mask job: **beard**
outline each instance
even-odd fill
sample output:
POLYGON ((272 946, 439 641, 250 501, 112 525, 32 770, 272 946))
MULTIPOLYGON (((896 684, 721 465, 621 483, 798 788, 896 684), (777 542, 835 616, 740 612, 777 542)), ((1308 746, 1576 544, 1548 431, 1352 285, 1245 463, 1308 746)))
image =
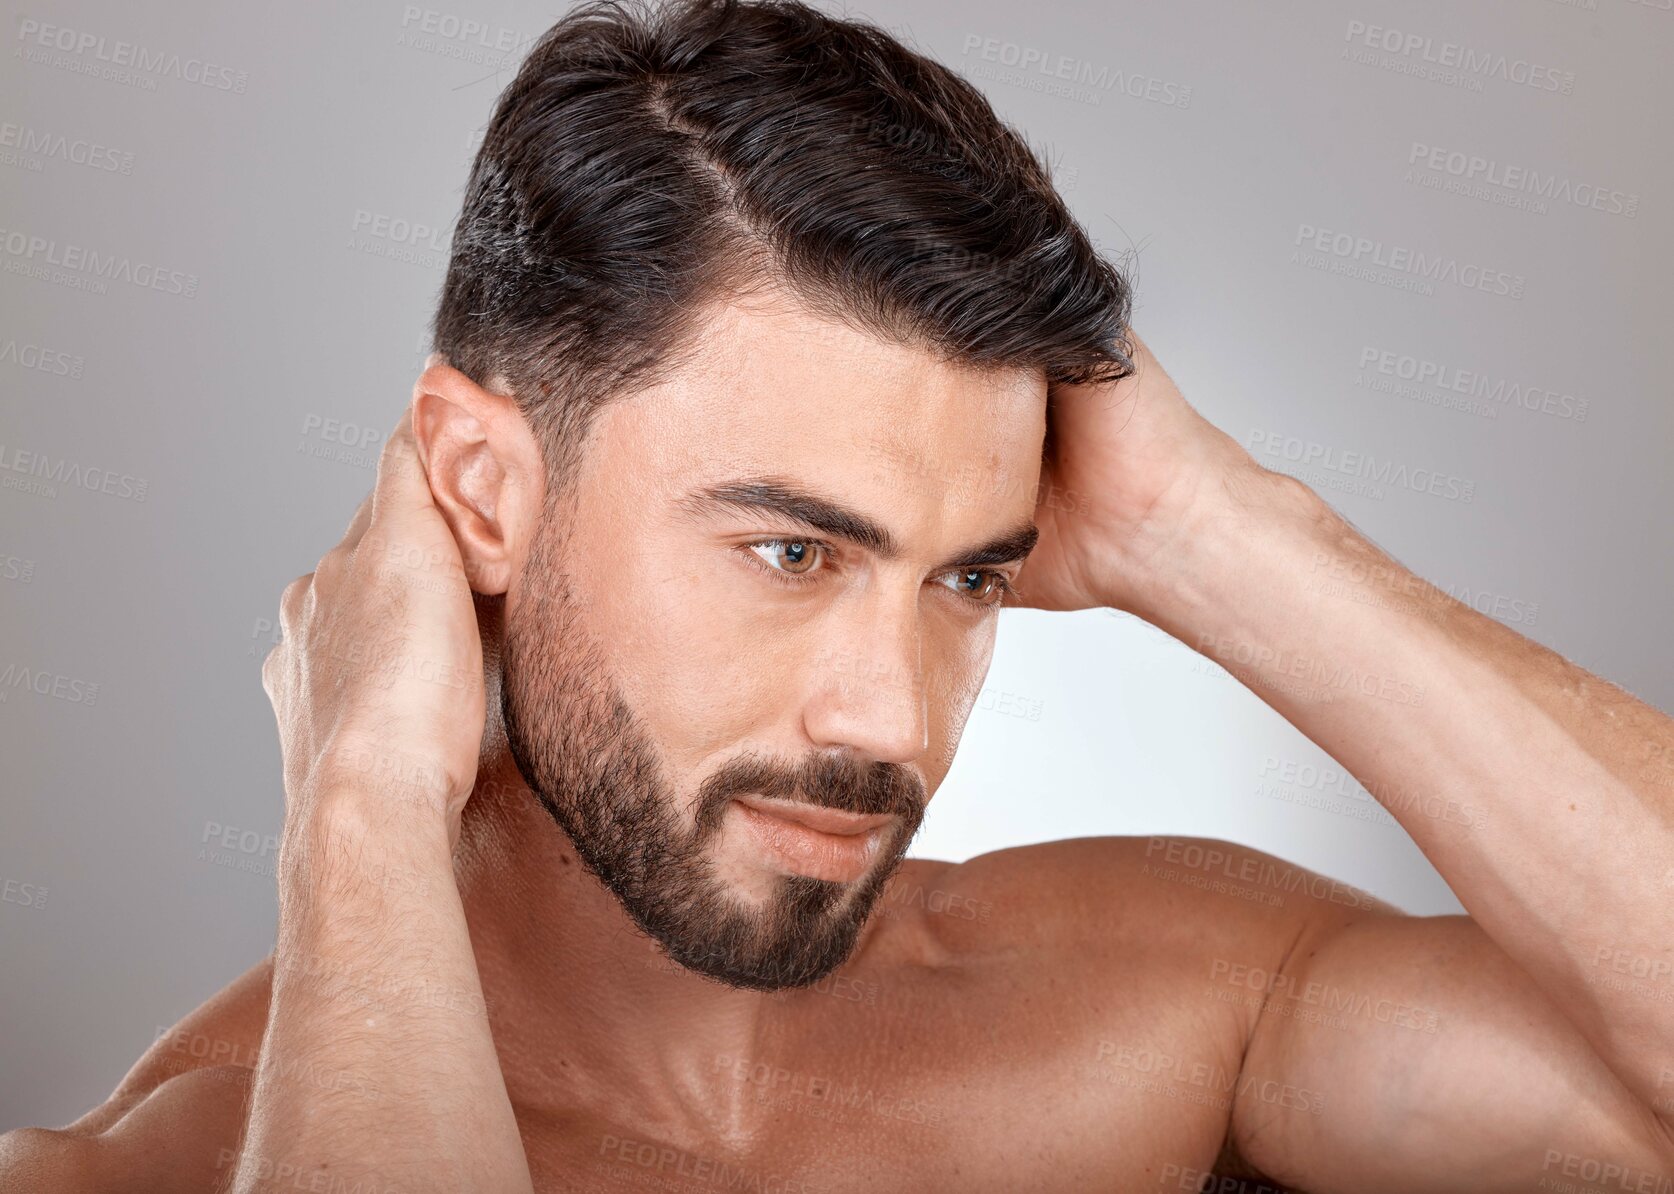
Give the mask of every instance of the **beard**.
POLYGON ((851 955, 862 927, 922 822, 925 798, 919 777, 896 764, 865 760, 848 750, 819 753, 795 764, 747 751, 723 764, 701 782, 687 815, 666 775, 655 743, 614 682, 597 638, 583 625, 579 606, 559 565, 560 547, 550 515, 540 530, 525 573, 549 599, 532 602, 506 621, 501 659, 501 715, 510 753, 527 786, 570 839, 584 865, 617 897, 632 920, 680 966, 731 986, 769 991, 810 985, 831 973, 851 955), (777 875, 769 897, 756 907, 729 891, 709 854, 731 797, 753 793, 861 814, 895 814, 870 872, 852 884, 795 875, 777 875))

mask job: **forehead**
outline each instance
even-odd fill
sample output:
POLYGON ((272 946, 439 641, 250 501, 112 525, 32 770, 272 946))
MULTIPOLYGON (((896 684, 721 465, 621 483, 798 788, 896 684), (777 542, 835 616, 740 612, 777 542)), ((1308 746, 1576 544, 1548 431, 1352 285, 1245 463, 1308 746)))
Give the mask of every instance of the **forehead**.
POLYGON ((658 461, 663 472, 686 480, 735 470, 792 471, 812 480, 824 474, 853 488, 858 468, 874 487, 893 483, 911 492, 982 485, 990 511, 1028 513, 1038 472, 1046 419, 1046 378, 1040 369, 979 369, 942 360, 933 350, 896 343, 815 312, 781 290, 712 304, 691 354, 666 380, 624 402, 605 407, 611 436, 658 461))

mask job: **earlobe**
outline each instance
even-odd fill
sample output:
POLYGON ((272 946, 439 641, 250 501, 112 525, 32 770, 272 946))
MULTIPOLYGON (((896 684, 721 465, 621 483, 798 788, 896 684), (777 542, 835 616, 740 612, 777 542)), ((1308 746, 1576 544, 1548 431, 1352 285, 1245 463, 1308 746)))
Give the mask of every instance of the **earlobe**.
POLYGON ((455 537, 471 589, 486 595, 503 594, 510 585, 519 544, 532 526, 527 500, 530 483, 539 477, 539 452, 530 429, 512 398, 487 391, 450 365, 435 363, 426 368, 414 388, 413 425, 435 504, 455 537))

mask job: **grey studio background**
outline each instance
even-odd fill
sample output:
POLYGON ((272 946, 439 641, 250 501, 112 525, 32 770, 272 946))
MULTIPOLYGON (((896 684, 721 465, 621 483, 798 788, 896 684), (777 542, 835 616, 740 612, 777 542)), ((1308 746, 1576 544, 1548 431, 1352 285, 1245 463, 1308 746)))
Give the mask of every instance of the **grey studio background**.
MULTIPOLYGON (((159 1032, 270 950, 275 922, 273 846, 284 810, 273 719, 258 679, 281 589, 340 537, 416 376, 469 161, 492 105, 526 47, 565 6, 505 2, 138 6, 95 0, 5 7, 0 75, 0 895, 0 1128, 68 1122, 102 1099, 159 1032)), ((965 75, 1055 163, 1062 190, 1100 246, 1134 273, 1138 327, 1197 407, 1273 466, 1302 474, 1375 541, 1420 574, 1657 705, 1674 705, 1668 626, 1673 427, 1665 363, 1674 241, 1674 13, 1668 0, 1284 3, 878 0, 856 9, 965 75)), ((1378 805, 1237 681, 1161 633, 1116 614, 1006 613, 991 675, 914 852, 957 860, 1002 846, 1077 835, 1174 833, 1233 839, 1360 885, 1416 914, 1459 911, 1445 884, 1378 805)))

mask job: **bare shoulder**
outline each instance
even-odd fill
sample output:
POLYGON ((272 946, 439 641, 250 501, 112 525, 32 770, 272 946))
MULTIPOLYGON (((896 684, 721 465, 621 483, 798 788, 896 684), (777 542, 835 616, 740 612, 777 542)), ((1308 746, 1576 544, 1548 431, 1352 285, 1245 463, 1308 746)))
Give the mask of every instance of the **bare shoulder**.
POLYGON ((973 857, 964 863, 932 863, 934 879, 948 898, 980 896, 993 904, 995 913, 1024 915, 1038 929, 1043 915, 1049 915, 1048 926, 1075 936, 1090 926, 1104 930, 1122 909, 1108 904, 1112 895, 1149 915, 1164 907, 1178 913, 1279 923, 1303 921, 1339 908, 1343 914, 1403 915, 1400 910, 1349 883, 1245 845, 1212 838, 1154 835, 1080 837, 1006 848, 973 857))
POLYGON ((68 1126, 56 1130, 29 1128, 0 1135, 0 1194, 26 1190, 39 1192, 132 1189, 211 1190, 221 1188, 241 1132, 248 1093, 266 1021, 271 981, 270 957, 247 970, 154 1041, 104 1102, 68 1126))
MULTIPOLYGON (((959 862, 920 862, 896 875, 883 901, 902 926, 900 957, 952 980, 938 988, 946 998, 980 1010, 969 1020, 981 1027, 965 1054, 993 1061, 1016 1090, 1034 1084, 1044 1094, 1074 1083, 1090 1140, 1117 1123, 1148 1123, 1175 1157, 1207 1155, 1223 1180, 1262 1177, 1242 1159, 1230 1136, 1233 1099, 1270 990, 1340 927, 1365 921, 1403 922, 1413 918, 1347 882, 1251 847, 1216 839, 1177 836, 1070 838, 999 850, 959 862), (1153 1087, 1184 1092, 1159 1119, 1153 1087), (994 1008, 1027 1009, 995 1031, 994 1008)), ((938 1009, 934 1029, 945 1036, 965 1021, 938 1009)))
POLYGON ((1178 836, 1097 836, 1052 841, 988 852, 961 863, 933 862, 898 877, 885 897, 886 906, 912 906, 939 939, 955 950, 1004 951, 1065 968, 1109 966, 1132 976, 1137 964, 1187 968, 1193 976, 1212 982, 1245 967, 1273 970, 1302 942, 1357 918, 1403 916, 1399 909, 1350 884, 1251 847, 1216 839, 1178 836))

